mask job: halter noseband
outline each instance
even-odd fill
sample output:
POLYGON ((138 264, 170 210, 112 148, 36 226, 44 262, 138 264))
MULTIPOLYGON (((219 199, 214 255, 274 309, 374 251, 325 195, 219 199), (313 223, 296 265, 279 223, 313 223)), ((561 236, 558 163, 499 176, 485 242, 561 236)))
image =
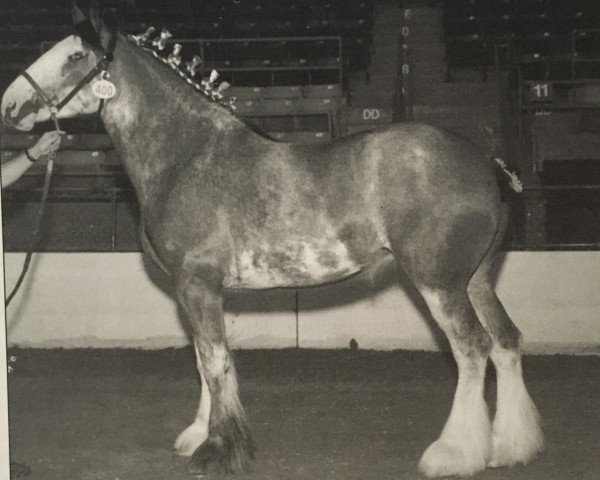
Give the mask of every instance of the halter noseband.
MULTIPOLYGON (((96 65, 62 100, 55 104, 52 101, 35 80, 30 76, 28 72, 24 71, 21 74, 31 85, 50 110, 50 116, 55 125, 57 130, 59 130, 57 116, 60 111, 73 97, 95 77, 102 72, 108 69, 108 67, 113 60, 113 53, 116 42, 116 34, 112 33, 108 48, 100 60, 96 65)), ((100 106, 98 111, 102 110, 104 99, 101 99, 100 106)))

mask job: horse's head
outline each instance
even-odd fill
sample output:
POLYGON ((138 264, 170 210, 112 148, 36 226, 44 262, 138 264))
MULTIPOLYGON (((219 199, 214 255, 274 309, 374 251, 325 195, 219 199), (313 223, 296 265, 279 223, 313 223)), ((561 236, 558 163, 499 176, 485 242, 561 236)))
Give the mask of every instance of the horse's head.
POLYGON ((113 36, 100 18, 98 7, 94 5, 86 17, 73 1, 72 10, 76 33, 59 42, 46 52, 9 86, 2 99, 0 110, 4 124, 22 131, 32 130, 35 123, 48 120, 55 114, 57 118, 68 118, 96 112, 100 105, 100 99, 93 94, 90 83, 94 79, 89 77, 89 82, 84 81, 90 72, 96 77, 100 72, 99 66, 106 52, 111 50, 111 40, 113 36), (82 82, 86 83, 69 99, 68 97, 82 82), (48 103, 59 108, 52 108, 48 103))

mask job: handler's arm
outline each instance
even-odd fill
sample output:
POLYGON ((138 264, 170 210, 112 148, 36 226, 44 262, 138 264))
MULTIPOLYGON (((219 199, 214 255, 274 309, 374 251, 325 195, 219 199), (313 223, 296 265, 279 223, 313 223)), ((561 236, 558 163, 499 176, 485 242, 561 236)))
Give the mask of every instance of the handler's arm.
POLYGON ((2 181, 1 184, 2 188, 9 186, 17 180, 43 155, 56 151, 60 144, 60 136, 62 132, 53 131, 45 133, 34 146, 3 164, 1 174, 2 181))
POLYGON ((28 159, 25 153, 21 153, 16 157, 8 161, 2 165, 2 170, 1 174, 2 180, 1 184, 3 189, 18 180, 29 168, 34 163, 28 159))

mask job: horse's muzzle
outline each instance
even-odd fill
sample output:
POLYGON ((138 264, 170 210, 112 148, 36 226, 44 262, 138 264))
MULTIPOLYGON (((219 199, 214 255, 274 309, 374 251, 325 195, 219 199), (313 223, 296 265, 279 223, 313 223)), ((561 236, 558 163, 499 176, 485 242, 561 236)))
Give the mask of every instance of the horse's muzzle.
POLYGON ((16 108, 16 102, 11 100, 11 101, 6 102, 6 106, 2 101, 2 121, 6 126, 13 127, 14 125, 13 117, 13 113, 16 108))
POLYGON ((37 115, 41 106, 35 99, 27 100, 20 104, 16 100, 7 99, 5 95, 0 106, 2 117, 2 123, 7 127, 23 131, 31 130, 36 122, 37 115))

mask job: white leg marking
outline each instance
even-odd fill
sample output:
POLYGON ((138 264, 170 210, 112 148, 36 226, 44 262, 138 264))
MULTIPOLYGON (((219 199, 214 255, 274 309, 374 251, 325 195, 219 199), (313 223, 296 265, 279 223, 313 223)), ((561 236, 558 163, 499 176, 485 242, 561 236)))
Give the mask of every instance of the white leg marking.
POLYGON ((476 372, 472 371, 463 374, 466 368, 459 365, 460 373, 451 413, 438 440, 431 444, 422 456, 419 466, 421 472, 430 477, 452 475, 467 476, 484 469, 491 456, 491 427, 488 414, 487 406, 483 397, 483 377, 486 369, 483 363, 476 372))
POLYGON ((488 466, 495 467, 512 466, 519 463, 525 464, 529 462, 539 453, 544 450, 544 438, 540 424, 540 417, 534 404, 527 391, 523 380, 520 356, 519 352, 506 350, 495 347, 492 353, 492 358, 496 368, 497 376, 497 409, 493 425, 492 443, 493 447, 493 454, 488 466))
MULTIPOLYGON (((455 475, 468 476, 484 469, 491 456, 491 426, 486 403, 483 396, 485 371, 487 359, 483 358, 476 360, 464 357, 454 345, 455 341, 450 335, 449 338, 458 366, 459 376, 451 413, 438 440, 431 444, 424 453, 419 464, 419 470, 429 477, 455 475)), ((447 315, 442 311, 439 296, 434 292, 422 292, 434 317, 444 328, 447 315)))
POLYGON ((202 365, 197 347, 195 346, 197 367, 201 380, 201 393, 200 402, 196 417, 193 423, 184 430, 178 437, 175 442, 174 447, 178 455, 185 456, 191 456, 195 451, 208 437, 210 412, 211 410, 211 398, 207 383, 202 370, 202 365))

